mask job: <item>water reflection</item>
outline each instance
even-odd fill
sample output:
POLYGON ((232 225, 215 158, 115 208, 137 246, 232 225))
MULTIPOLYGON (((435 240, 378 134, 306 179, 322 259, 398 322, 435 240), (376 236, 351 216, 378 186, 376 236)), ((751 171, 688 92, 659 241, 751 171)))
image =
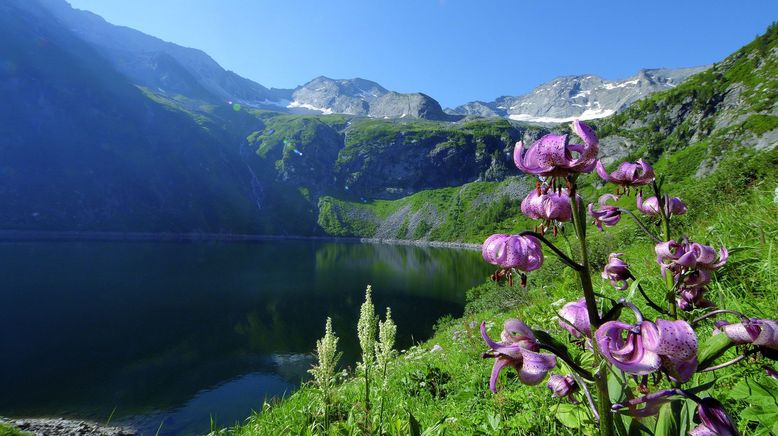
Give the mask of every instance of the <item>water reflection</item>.
POLYGON ((348 363, 355 360, 359 345, 353 333, 365 284, 373 283, 378 310, 390 304, 399 327, 398 347, 429 336, 434 320, 447 313, 460 314, 465 290, 489 273, 475 252, 401 246, 345 244, 294 241, 245 244, 79 243, 0 243, 0 307, 4 308, 0 323, 0 387, 0 416, 71 416, 105 420, 116 406, 114 421, 130 420, 152 434, 164 418, 162 433, 207 432, 210 414, 228 424, 261 407, 263 399, 293 390, 310 365, 309 356, 327 315, 331 315, 348 363))

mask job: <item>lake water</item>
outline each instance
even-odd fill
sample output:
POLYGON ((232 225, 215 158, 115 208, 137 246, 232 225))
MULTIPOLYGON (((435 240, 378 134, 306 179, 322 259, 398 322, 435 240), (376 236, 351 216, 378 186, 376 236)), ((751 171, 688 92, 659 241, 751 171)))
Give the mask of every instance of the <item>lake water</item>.
POLYGON ((234 424, 260 408, 264 399, 293 392, 310 367, 315 340, 322 336, 325 317, 331 316, 347 364, 357 360, 356 323, 366 284, 372 284, 378 313, 391 306, 398 328, 399 349, 430 337, 435 320, 447 314, 461 315, 466 289, 483 281, 490 271, 478 252, 419 247, 299 241, 251 243, 50 242, 0 242, 0 415, 14 417, 59 416, 106 421, 113 412, 112 423, 133 425, 145 434, 154 434, 161 425, 160 434, 192 434, 208 432, 211 417, 220 425, 234 424))

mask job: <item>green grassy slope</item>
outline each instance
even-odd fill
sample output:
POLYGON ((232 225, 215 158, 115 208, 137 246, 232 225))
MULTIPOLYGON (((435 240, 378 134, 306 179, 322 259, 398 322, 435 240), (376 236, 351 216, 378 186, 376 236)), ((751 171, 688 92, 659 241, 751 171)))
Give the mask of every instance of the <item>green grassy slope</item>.
MULTIPOLYGON (((552 397, 544 386, 524 386, 511 375, 501 377, 503 389, 496 396, 487 390, 492 361, 479 358, 486 347, 476 329, 481 320, 489 321, 491 335, 497 335, 503 320, 509 317, 517 317, 560 338, 576 354, 581 352, 553 318, 554 310, 560 307, 559 301, 570 301, 580 297, 575 276, 549 254, 544 268, 530 274, 528 287, 524 289, 488 282, 470 291, 464 317, 440 321, 434 337, 403 353, 392 363, 385 411, 391 434, 408 434, 408 411, 412 412, 429 434, 589 434, 593 429, 590 421, 579 422, 574 416, 581 411, 552 397), (436 344, 443 349, 431 351, 436 344)), ((773 152, 726 158, 712 175, 696 184, 676 184, 674 193, 687 200, 691 211, 676 222, 690 237, 717 246, 724 245, 733 252, 728 265, 717 274, 707 296, 718 305, 760 317, 775 317, 778 264, 774 258, 778 242, 778 203, 775 198, 778 179, 778 152, 773 152)), ((323 417, 317 390, 305 384, 301 389, 284 400, 271 402, 241 425, 222 431, 241 435, 255 435, 276 432, 295 434, 316 434, 323 417)), ((609 252, 622 251, 650 295, 658 301, 663 286, 653 254, 653 245, 630 220, 624 219, 619 225, 602 233, 591 230, 590 243, 595 254, 593 268, 599 270, 609 252)), ((750 406, 738 394, 743 388, 744 379, 769 384, 778 384, 765 375, 759 361, 719 371, 695 375, 697 384, 716 380, 716 390, 730 411, 740 411, 750 406)), ((362 388, 358 380, 348 376, 336 392, 335 434, 349 434, 357 428, 360 421, 362 388)), ((745 415, 734 414, 743 434, 769 434, 769 428, 745 415)), ((613 298, 625 297, 628 291, 613 291, 607 282, 595 276, 595 289, 613 298)), ((337 331, 339 336, 356 335, 355 331, 337 331)), ((568 249, 561 235, 555 241, 568 249)), ((657 315, 648 309, 648 318, 657 315)))
MULTIPOLYGON (((690 212, 674 220, 675 231, 716 247, 727 246, 732 256, 725 267, 717 272, 706 296, 718 306, 740 311, 754 317, 775 318, 778 266, 774 256, 778 243, 778 156, 774 134, 775 51, 778 29, 772 25, 767 33, 705 73, 672 90, 648 98, 619 115, 596 123, 604 145, 623 157, 649 157, 658 173, 666 175, 665 189, 687 202, 690 212), (626 139, 626 146, 614 149, 608 138, 626 139)), ((410 434, 409 412, 428 434, 591 434, 595 428, 583 410, 553 398, 544 386, 524 386, 513 375, 501 376, 502 390, 494 396, 487 389, 492 362, 479 359, 486 347, 476 329, 481 321, 488 321, 491 335, 496 336, 504 319, 514 316, 561 339, 576 357, 582 355, 579 346, 557 325, 554 314, 563 302, 580 298, 576 276, 550 255, 541 270, 531 273, 526 290, 488 282, 471 290, 463 318, 441 320, 433 338, 401 353, 391 364, 384 418, 388 434, 410 434)), ((472 184, 461 187, 424 191, 399 200, 359 202, 325 198, 320 202, 320 224, 334 234, 375 234, 390 217, 400 223, 397 233, 418 237, 479 241, 493 231, 528 229, 529 223, 518 215, 522 189, 505 189, 512 181, 472 184), (428 225, 423 235, 412 230, 403 219, 433 207, 442 218, 428 225), (490 207, 500 210, 484 228, 475 225, 471 221, 490 207), (490 196, 486 206, 474 200, 483 193, 490 196)), ((716 394, 733 416, 742 434, 766 435, 777 430, 770 411, 778 407, 777 401, 748 399, 755 382, 778 392, 778 382, 766 376, 761 366, 766 361, 751 361, 722 370, 695 375, 694 384, 715 382, 716 394)), ((614 299, 627 296, 629 291, 617 292, 597 276, 610 252, 621 252, 652 298, 660 300, 664 287, 655 259, 653 243, 625 216, 617 226, 600 233, 590 227, 589 243, 596 290, 614 299)), ((284 400, 271 402, 240 425, 221 432, 242 435, 271 433, 321 434, 322 410, 317 391, 307 384, 284 400)), ((336 389, 333 434, 358 434, 363 417, 362 384, 350 374, 336 389)), ((605 189, 594 174, 580 178, 585 202, 593 201, 605 189)), ((635 194, 621 197, 621 204, 634 210, 635 194)), ((573 249, 563 233, 554 240, 565 250, 573 249)), ((355 331, 337 331, 338 336, 356 335, 355 331)), ((736 357, 734 349, 721 359, 736 357)), ((647 318, 658 315, 648 308, 647 318)))

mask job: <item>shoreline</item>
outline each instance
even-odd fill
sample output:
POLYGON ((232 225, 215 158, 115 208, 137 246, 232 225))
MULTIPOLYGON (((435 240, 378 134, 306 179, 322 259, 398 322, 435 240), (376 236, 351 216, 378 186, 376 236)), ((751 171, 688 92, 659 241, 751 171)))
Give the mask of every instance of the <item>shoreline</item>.
POLYGON ((482 245, 471 243, 421 240, 406 240, 381 238, 287 235, 265 235, 222 233, 185 233, 163 232, 111 232, 89 231, 43 231, 21 230, 0 230, 0 242, 31 241, 123 241, 156 242, 254 242, 296 240, 323 241, 349 243, 359 243, 415 246, 475 250, 480 250, 482 245))
POLYGON ((0 417, 0 423, 10 426, 20 431, 36 435, 62 435, 85 436, 133 436, 139 434, 136 430, 128 427, 105 425, 99 424, 93 421, 76 419, 52 418, 14 418, 0 417))

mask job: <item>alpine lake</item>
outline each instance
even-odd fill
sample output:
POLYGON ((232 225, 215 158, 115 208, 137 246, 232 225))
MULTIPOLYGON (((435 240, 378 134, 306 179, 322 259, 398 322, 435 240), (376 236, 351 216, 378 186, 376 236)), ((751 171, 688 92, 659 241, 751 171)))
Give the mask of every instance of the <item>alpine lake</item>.
POLYGON ((446 315, 462 315, 466 289, 483 282, 491 270, 477 251, 413 246, 295 240, 251 242, 104 242, 45 241, 0 243, 0 271, 4 284, 0 292, 0 417, 61 417, 130 426, 145 434, 207 434, 213 421, 220 426, 231 425, 262 409, 263 401, 292 393, 308 376, 307 371, 314 362, 315 341, 322 336, 326 317, 331 316, 343 356, 340 366, 353 367, 359 354, 356 325, 366 286, 371 283, 377 312, 382 318, 388 305, 398 326, 397 349, 403 349, 430 337, 436 320, 446 315))

